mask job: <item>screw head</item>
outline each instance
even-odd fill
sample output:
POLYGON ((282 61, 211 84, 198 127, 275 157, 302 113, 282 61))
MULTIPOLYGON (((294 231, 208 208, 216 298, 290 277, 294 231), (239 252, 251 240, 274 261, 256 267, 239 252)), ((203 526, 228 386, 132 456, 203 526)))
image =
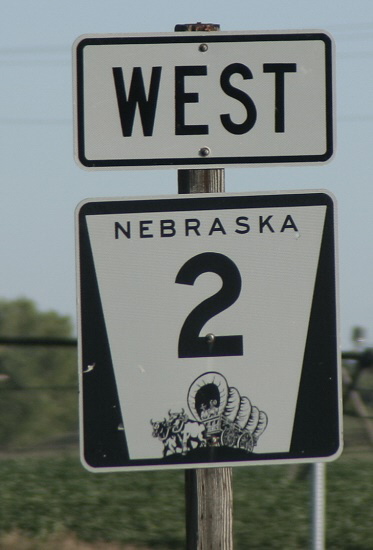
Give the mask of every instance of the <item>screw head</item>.
POLYGON ((206 52, 208 49, 208 45, 205 43, 201 44, 200 43, 199 50, 201 52, 206 52))
POLYGON ((215 335, 211 333, 208 333, 205 338, 206 338, 206 340, 209 345, 213 345, 215 341, 215 335))
POLYGON ((211 152, 210 148, 205 146, 206 147, 202 147, 199 151, 199 155, 202 157, 206 157, 209 156, 211 152))

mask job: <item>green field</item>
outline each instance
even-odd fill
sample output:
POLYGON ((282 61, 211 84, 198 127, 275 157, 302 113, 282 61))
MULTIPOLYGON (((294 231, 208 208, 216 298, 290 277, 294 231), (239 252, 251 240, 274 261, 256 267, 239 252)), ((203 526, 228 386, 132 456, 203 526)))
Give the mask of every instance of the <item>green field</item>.
MULTIPOLYGON (((44 548, 99 548, 98 543, 106 541, 105 549, 124 548, 181 549, 185 547, 184 514, 184 471, 173 471, 107 474, 92 474, 82 469, 76 455, 62 457, 53 456, 4 459, 0 461, 1 490, 0 549, 10 548, 37 550, 44 548)), ((305 549, 309 547, 310 531, 310 488, 309 469, 303 466, 297 469, 292 465, 234 468, 234 538, 236 550, 258 549, 305 549)), ((346 457, 327 465, 327 548, 331 550, 371 550, 373 546, 372 497, 373 474, 372 463, 373 452, 362 453, 347 452, 346 457)))

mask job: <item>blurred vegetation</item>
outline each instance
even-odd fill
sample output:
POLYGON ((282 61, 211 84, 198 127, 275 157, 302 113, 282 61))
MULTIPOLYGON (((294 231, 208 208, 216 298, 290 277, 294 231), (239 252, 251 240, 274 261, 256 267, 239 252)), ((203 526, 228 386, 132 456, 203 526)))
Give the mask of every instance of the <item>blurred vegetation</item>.
MULTIPOLYGON (((0 450, 35 446, 48 439, 58 438, 61 434, 76 433, 78 424, 77 387, 77 365, 76 348, 31 346, 1 345, 0 353, 0 450)), ((73 329, 71 319, 52 311, 40 312, 31 300, 23 298, 12 301, 0 300, 0 337, 20 337, 71 338, 73 329)))
MULTIPOLYGON (((84 471, 75 457, 42 457, 29 458, 7 459, 0 461, 0 474, 2 481, 2 512, 0 516, 0 544, 7 533, 19 533, 35 543, 35 549, 41 548, 44 541, 70 538, 92 544, 115 543, 124 547, 176 550, 185 548, 184 505, 184 471, 170 471, 94 474, 84 471)), ((310 547, 310 475, 293 476, 293 466, 235 467, 233 473, 234 497, 234 550, 303 550, 310 547)), ((330 550, 371 550, 373 537, 372 498, 373 469, 371 460, 365 461, 340 460, 327 466, 326 547, 330 550)))

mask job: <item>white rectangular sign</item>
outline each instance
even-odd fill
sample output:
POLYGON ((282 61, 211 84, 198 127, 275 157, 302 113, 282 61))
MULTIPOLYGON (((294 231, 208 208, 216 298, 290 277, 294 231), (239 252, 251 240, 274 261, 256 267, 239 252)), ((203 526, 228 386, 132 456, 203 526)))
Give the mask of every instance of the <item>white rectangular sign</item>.
POLYGON ((292 31, 259 33, 237 32, 184 32, 137 35, 96 35, 80 37, 75 44, 75 98, 76 158, 83 167, 91 169, 149 167, 216 167, 257 163, 265 164, 326 162, 333 155, 333 41, 328 34, 318 31, 300 32, 292 31))
POLYGON ((203 195, 193 198, 182 197, 96 201, 84 202, 78 211, 80 284, 81 374, 84 461, 90 468, 133 467, 188 467, 217 464, 253 464, 262 462, 330 459, 338 454, 340 447, 340 406, 336 306, 333 198, 324 193, 310 192, 281 195, 203 195))

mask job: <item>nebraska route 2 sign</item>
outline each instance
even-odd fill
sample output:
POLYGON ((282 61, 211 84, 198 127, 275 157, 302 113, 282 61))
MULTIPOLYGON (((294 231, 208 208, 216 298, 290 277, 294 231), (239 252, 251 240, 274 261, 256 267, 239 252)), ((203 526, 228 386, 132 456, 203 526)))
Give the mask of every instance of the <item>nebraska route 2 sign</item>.
POLYGON ((89 469, 105 471, 124 469, 177 467, 182 468, 281 462, 330 460, 339 454, 341 446, 340 382, 336 312, 334 206, 332 197, 324 192, 297 192, 284 194, 229 194, 84 201, 77 210, 80 311, 79 316, 82 460, 89 469))
POLYGON ((319 31, 293 32, 246 33, 204 32, 109 36, 95 35, 80 37, 75 44, 75 97, 76 159, 84 167, 93 169, 106 168, 161 167, 173 166, 212 167, 258 163, 311 163, 328 161, 333 153, 333 41, 329 35, 319 31))

